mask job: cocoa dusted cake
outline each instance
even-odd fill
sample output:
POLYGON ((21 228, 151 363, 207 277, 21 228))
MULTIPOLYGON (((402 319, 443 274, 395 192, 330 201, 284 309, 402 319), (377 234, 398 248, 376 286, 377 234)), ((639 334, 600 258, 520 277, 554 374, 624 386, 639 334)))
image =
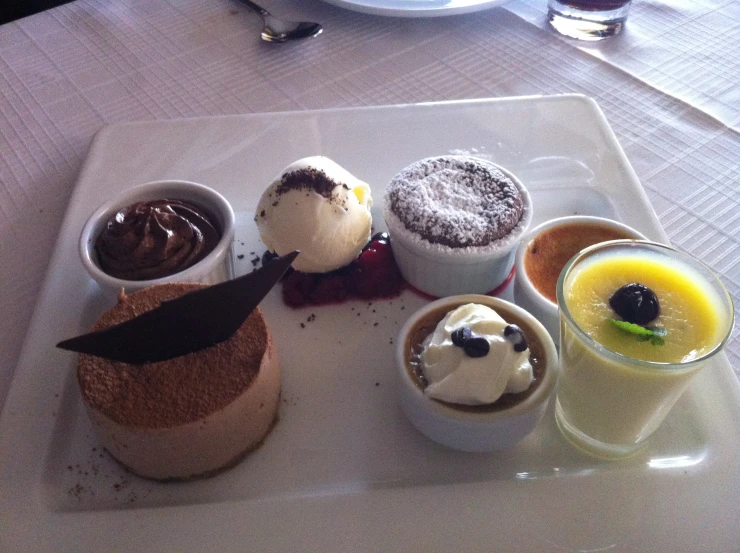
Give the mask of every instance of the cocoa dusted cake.
MULTIPOLYGON (((231 337, 210 347, 162 361, 142 364, 131 364, 87 354, 79 354, 77 374, 81 393, 94 427, 106 449, 129 470, 144 477, 161 480, 182 479, 210 476, 237 463, 249 452, 259 446, 277 421, 281 387, 279 364, 270 333, 261 310, 257 306, 231 337)), ((157 308, 162 303, 206 286, 198 284, 175 284, 157 285, 125 296, 121 291, 117 305, 102 315, 93 327, 93 331, 106 329, 157 308)))
POLYGON ((387 188, 387 207, 398 224, 393 224, 393 231, 401 226, 418 241, 454 249, 492 247, 509 236, 520 223, 525 207, 520 187, 496 165, 481 159, 459 156, 444 156, 424 159, 408 166, 396 175, 387 188))
POLYGON ((486 293, 507 282, 513 266, 513 252, 532 219, 532 204, 527 190, 515 176, 505 169, 487 160, 467 156, 449 155, 423 159, 403 168, 389 183, 384 198, 384 217, 389 230, 396 260, 405 279, 420 290, 436 296, 442 296, 466 293, 486 293))

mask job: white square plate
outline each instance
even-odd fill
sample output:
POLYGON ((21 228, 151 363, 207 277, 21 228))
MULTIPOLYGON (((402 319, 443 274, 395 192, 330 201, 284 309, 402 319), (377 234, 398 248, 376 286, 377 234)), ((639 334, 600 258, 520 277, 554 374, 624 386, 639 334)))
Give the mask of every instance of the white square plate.
MULTIPOLYGON (((560 437, 550 411, 534 433, 512 449, 490 455, 452 452, 424 438, 409 424, 396 404, 392 343, 407 315, 427 301, 409 292, 395 300, 293 310, 282 305, 277 289, 262 302, 282 360, 284 393, 280 421, 263 446, 235 468, 212 479, 180 484, 157 484, 126 474, 96 444, 76 387, 73 355, 54 348, 58 341, 85 331, 109 304, 83 270, 75 248, 84 221, 99 204, 125 187, 171 177, 201 182, 223 192, 238 213, 237 248, 239 274, 252 270, 251 259, 263 252, 251 217, 261 191, 287 163, 308 155, 327 155, 371 185, 378 205, 386 182, 406 164, 431 155, 466 152, 489 158, 515 172, 532 192, 536 223, 561 214, 593 214, 620 219, 655 240, 666 240, 643 190, 597 105, 583 96, 567 95, 309 112, 266 114, 118 125, 105 128, 96 136, 72 197, 0 424, 0 551, 524 551, 724 551, 737 550, 740 422, 739 386, 723 354, 696 379, 642 454, 621 462, 601 462, 575 450, 560 437)), ((373 209, 377 228, 383 227, 379 209, 373 209)))

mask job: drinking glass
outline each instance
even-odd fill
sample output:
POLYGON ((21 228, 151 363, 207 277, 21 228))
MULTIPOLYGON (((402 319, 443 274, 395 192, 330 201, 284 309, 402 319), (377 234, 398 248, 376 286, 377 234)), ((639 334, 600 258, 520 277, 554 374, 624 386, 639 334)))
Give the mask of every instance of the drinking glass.
POLYGON ((631 0, 548 0, 548 19, 551 25, 560 33, 566 36, 583 40, 600 40, 618 34, 623 28, 630 8, 631 0))

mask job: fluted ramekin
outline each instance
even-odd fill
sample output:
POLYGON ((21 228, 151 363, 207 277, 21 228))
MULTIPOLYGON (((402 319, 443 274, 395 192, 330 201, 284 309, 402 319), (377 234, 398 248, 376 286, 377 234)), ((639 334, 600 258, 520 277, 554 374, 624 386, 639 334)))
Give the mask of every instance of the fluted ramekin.
POLYGON ((116 294, 123 288, 128 293, 154 285, 169 282, 198 282, 206 284, 213 284, 231 279, 234 275, 233 244, 235 229, 235 215, 229 203, 221 194, 206 186, 194 182, 174 180, 163 180, 135 186, 101 205, 89 218, 83 227, 79 241, 79 253, 83 266, 104 292, 116 294), (190 267, 166 277, 146 280, 126 280, 109 275, 100 267, 95 249, 95 242, 110 218, 121 209, 136 202, 149 201, 166 198, 189 202, 199 207, 215 219, 221 237, 215 248, 204 258, 190 267))
POLYGON ((407 229, 402 221, 391 209, 386 195, 384 202, 384 216, 391 238, 395 260, 405 280, 418 290, 436 297, 442 297, 460 294, 483 294, 494 290, 506 281, 513 267, 515 252, 522 237, 528 229, 533 215, 532 203, 530 194, 518 178, 506 169, 483 159, 486 164, 493 166, 513 182, 520 193, 524 208, 518 224, 505 236, 485 246, 456 248, 430 243, 419 235, 407 229))

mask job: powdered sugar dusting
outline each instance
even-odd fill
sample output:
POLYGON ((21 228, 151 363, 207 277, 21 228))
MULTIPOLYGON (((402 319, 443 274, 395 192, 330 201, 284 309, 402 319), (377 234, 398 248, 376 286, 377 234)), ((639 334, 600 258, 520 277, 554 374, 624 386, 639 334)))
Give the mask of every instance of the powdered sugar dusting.
POLYGON ((402 170, 390 183, 387 190, 387 204, 407 230, 418 235, 429 243, 458 248, 485 246, 508 235, 518 224, 524 211, 524 206, 520 192, 514 182, 493 164, 484 160, 460 156, 446 156, 421 160, 402 170))

